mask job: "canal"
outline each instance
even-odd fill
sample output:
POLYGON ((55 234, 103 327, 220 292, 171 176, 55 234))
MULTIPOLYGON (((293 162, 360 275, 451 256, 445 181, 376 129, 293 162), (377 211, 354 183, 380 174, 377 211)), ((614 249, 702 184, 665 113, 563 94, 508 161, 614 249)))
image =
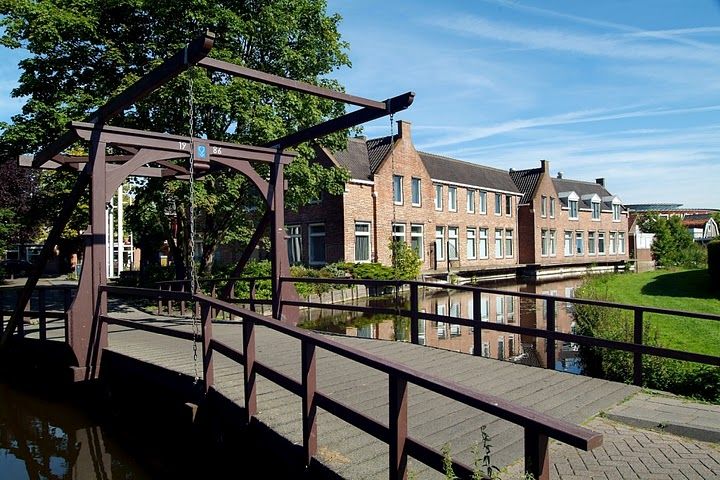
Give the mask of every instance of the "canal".
MULTIPOLYGON (((410 326, 408 318, 385 314, 375 315, 331 309, 310 309, 303 311, 300 326, 314 330, 341 335, 399 341, 410 341, 410 326)), ((508 295, 482 294, 481 320, 542 329, 546 328, 545 301, 508 295)), ((545 339, 523 335, 482 329, 482 356, 540 367, 547 367, 545 339)), ((421 320, 419 326, 419 340, 422 345, 472 354, 474 348, 472 327, 426 320, 421 320)), ((472 318, 474 306, 472 292, 440 289, 420 289, 420 311, 462 318, 472 318)), ((481 285, 489 288, 567 297, 573 297, 575 289, 582 283, 582 277, 539 283, 506 282, 481 285)), ((557 341, 554 369, 578 374, 582 373, 576 345, 557 341)), ((393 307, 398 302, 409 308, 409 296, 405 291, 397 301, 394 295, 361 299, 346 303, 366 306, 393 307)), ((556 302, 556 331, 571 333, 573 328, 572 305, 565 302, 556 302)))

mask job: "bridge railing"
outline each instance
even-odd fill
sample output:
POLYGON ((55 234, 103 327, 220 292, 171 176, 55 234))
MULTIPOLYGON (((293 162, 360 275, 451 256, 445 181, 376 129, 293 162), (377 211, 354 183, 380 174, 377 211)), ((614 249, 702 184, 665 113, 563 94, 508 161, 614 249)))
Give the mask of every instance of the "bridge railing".
POLYGON ((643 356, 649 355, 716 366, 720 366, 720 356, 690 352, 644 344, 643 337, 645 314, 650 313, 714 321, 720 321, 720 315, 641 306, 569 297, 513 291, 466 285, 458 285, 434 282, 332 278, 309 278, 282 277, 281 282, 325 283, 330 284, 361 284, 394 289, 409 289, 410 303, 409 308, 375 307, 302 301, 283 301, 283 304, 312 308, 403 316, 410 319, 410 342, 419 344, 419 321, 427 320, 472 327, 474 355, 482 355, 482 330, 491 330, 546 339, 546 368, 555 369, 556 341, 560 341, 593 347, 601 347, 633 353, 633 383, 640 386, 643 382, 643 356), (574 305, 585 305, 629 311, 633 313, 633 342, 607 339, 556 331, 556 305, 562 302, 574 305), (482 295, 500 295, 544 301, 544 316, 545 328, 527 327, 483 320, 481 311, 482 295), (440 289, 461 292, 469 292, 473 297, 473 317, 467 318, 421 312, 419 288, 440 289))
MULTIPOLYGON (((602 435, 590 430, 513 403, 496 396, 480 393, 463 386, 345 345, 310 331, 289 325, 221 300, 202 294, 192 296, 186 292, 104 286, 99 289, 105 295, 135 296, 176 301, 195 301, 200 307, 203 377, 204 388, 206 393, 214 386, 213 355, 218 353, 242 365, 244 374, 245 423, 257 414, 257 380, 258 374, 302 398, 303 455, 306 466, 310 464, 317 451, 317 409, 321 408, 389 445, 389 479, 406 479, 408 455, 438 471, 443 472, 445 456, 443 452, 412 437, 408 431, 408 385, 413 384, 520 426, 524 429, 525 471, 537 480, 549 478, 549 439, 552 438, 582 450, 590 450, 602 444, 602 435), (316 365, 317 349, 323 349, 384 373, 388 376, 389 425, 376 420, 318 390, 316 365), (301 375, 299 381, 276 370, 256 358, 255 335, 257 326, 266 327, 301 341, 301 375), (242 351, 213 337, 211 310, 221 311, 242 319, 242 351)), ((98 319, 103 322, 188 340, 195 339, 192 332, 152 325, 104 315, 98 319)), ((472 467, 453 459, 454 472, 469 478, 473 473, 472 467)))
MULTIPOLYGON (((248 305, 251 311, 256 311, 259 305, 262 314, 264 311, 264 305, 272 305, 272 301, 267 299, 257 299, 257 293, 258 283, 262 281, 270 281, 272 277, 220 277, 216 278, 207 278, 199 279, 199 288, 213 298, 218 298, 221 288, 225 286, 228 282, 241 283, 247 283, 249 292, 248 298, 235 298, 234 288, 230 292, 230 296, 224 299, 231 303, 248 305)), ((186 306, 186 301, 158 300, 157 307, 158 313, 170 316, 177 314, 184 317, 188 312, 186 306)), ((160 290, 171 291, 190 292, 190 280, 170 280, 168 281, 160 281, 155 283, 160 290)), ((217 316, 217 312, 213 312, 213 317, 217 316)))
MULTIPOLYGON (((35 292, 23 313, 23 321, 18 322, 14 335, 21 337, 32 337, 44 341, 49 339, 68 341, 68 330, 67 326, 69 309, 77 289, 76 285, 40 285, 35 287, 35 292), (63 330, 60 334, 56 334, 58 330, 63 330)), ((0 337, 3 333, 7 322, 14 312, 18 299, 21 294, 22 287, 5 287, 0 289, 0 337)))

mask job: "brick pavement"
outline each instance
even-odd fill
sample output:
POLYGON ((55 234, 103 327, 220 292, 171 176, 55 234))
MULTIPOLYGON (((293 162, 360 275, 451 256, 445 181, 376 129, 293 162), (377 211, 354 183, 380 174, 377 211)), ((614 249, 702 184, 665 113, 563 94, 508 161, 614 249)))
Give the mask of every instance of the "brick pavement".
MULTIPOLYGON (((589 452, 584 452, 564 444, 553 442, 550 447, 551 469, 551 479, 567 480, 598 479, 612 480, 617 479, 663 479, 672 480, 695 479, 720 479, 720 445, 665 433, 646 430, 626 425, 597 415, 584 426, 604 434, 604 445, 589 452)), ((513 465, 499 475, 502 480, 521 479, 522 462, 513 465)))

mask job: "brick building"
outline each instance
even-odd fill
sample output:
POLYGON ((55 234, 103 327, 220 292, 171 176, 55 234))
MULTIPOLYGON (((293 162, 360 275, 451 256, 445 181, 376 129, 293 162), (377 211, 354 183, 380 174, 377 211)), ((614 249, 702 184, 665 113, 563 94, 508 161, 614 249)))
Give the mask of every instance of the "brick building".
POLYGON ((549 162, 542 159, 540 168, 523 170, 511 170, 510 175, 523 194, 518 209, 519 231, 519 262, 528 266, 525 270, 529 276, 540 276, 574 271, 592 264, 601 267, 615 267, 628 260, 628 222, 627 213, 618 197, 607 191, 602 178, 589 182, 566 179, 559 172, 556 178, 550 175, 549 162))
POLYGON ((423 262, 422 271, 427 272, 497 270, 515 271, 518 263, 517 241, 518 237, 517 204, 522 195, 507 171, 416 151, 411 139, 410 122, 399 121, 397 135, 374 139, 356 138, 349 139, 347 149, 340 152, 318 151, 317 161, 326 166, 347 167, 351 177, 342 196, 327 195, 295 212, 286 211, 286 225, 291 263, 318 265, 339 261, 391 263, 390 238, 403 239, 416 250, 423 262))

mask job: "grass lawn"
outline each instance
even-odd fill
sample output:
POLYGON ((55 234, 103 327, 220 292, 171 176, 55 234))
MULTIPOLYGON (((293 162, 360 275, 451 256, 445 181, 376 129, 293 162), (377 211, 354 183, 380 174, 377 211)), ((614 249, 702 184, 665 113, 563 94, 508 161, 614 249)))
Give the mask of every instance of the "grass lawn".
MULTIPOLYGON (((606 276, 592 281, 601 281, 612 301, 628 304, 697 312, 720 314, 720 293, 710 291, 710 281, 708 270, 661 270, 639 273, 629 273, 606 276)), ((644 320, 659 329, 659 339, 662 346, 686 351, 720 356, 720 321, 696 319, 677 316, 651 314, 645 313, 644 320)))

